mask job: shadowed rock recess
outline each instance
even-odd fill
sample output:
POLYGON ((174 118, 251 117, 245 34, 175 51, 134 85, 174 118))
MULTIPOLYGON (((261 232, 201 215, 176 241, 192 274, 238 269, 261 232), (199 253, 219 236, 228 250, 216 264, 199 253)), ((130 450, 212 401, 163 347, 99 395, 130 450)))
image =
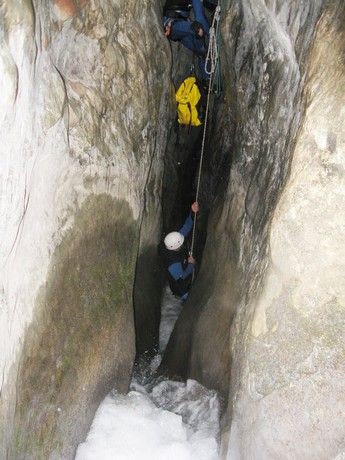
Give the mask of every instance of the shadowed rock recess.
MULTIPOLYGON (((1 195, 0 358, 0 459, 70 459, 86 434, 98 404, 111 388, 127 392, 135 356, 150 353, 157 347, 162 282, 156 249, 162 231, 183 218, 191 192, 176 194, 194 176, 183 168, 196 163, 192 139, 176 135, 173 85, 189 66, 187 50, 177 68, 180 45, 170 47, 161 30, 161 1, 4 0, 0 7, 0 121, 1 195)), ((219 391, 223 399, 221 456, 228 459, 340 459, 345 453, 345 227, 345 151, 345 6, 342 0, 222 0, 222 68, 225 93, 213 103, 201 192, 201 222, 208 220, 207 229, 200 228, 200 240, 206 240, 199 274, 167 347, 161 368, 171 378, 192 378, 219 391)))

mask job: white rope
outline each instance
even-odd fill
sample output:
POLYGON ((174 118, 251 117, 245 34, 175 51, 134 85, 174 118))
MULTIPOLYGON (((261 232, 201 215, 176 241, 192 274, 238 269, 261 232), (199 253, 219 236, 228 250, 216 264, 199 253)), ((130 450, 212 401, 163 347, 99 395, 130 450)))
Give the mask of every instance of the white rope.
MULTIPOLYGON (((210 30, 210 37, 208 51, 206 59, 205 68, 206 73, 210 76, 208 87, 206 109, 203 133, 200 159, 197 182, 196 195, 196 202, 198 202, 200 189, 201 175, 203 161, 204 155, 205 143, 208 120, 210 98, 211 90, 213 85, 214 75, 217 66, 218 60, 218 49, 216 39, 219 24, 220 16, 220 6, 217 6, 212 23, 210 30), (208 72, 206 68, 208 59, 211 64, 211 70, 208 72)), ((193 256, 194 246, 195 241, 196 221, 196 214, 193 223, 193 228, 190 255, 193 256)), ((194 277, 194 271, 193 273, 193 279, 194 277)))
POLYGON ((205 61, 205 71, 208 76, 212 75, 215 71, 217 66, 219 54, 218 53, 217 36, 220 19, 220 10, 221 12, 220 6, 217 6, 209 32, 209 43, 208 50, 205 61))

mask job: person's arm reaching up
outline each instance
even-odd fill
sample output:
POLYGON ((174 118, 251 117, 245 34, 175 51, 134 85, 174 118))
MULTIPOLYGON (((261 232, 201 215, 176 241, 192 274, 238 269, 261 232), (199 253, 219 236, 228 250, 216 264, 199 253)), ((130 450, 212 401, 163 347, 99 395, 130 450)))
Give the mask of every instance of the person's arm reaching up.
POLYGON ((181 228, 180 227, 179 233, 180 233, 185 237, 187 237, 193 227, 193 221, 192 212, 196 214, 199 210, 199 206, 197 202, 194 202, 191 207, 191 211, 187 217, 185 222, 181 228))
POLYGON ((203 6, 201 2, 201 0, 193 0, 192 3, 195 16, 195 19, 200 23, 201 23, 204 28, 205 33, 209 35, 209 24, 205 16, 203 6))

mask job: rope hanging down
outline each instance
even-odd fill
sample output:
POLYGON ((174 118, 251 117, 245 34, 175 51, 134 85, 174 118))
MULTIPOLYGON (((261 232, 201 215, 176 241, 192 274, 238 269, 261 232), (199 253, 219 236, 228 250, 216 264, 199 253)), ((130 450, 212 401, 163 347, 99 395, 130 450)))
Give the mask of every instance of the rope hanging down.
POLYGON ((220 21, 220 6, 217 6, 209 32, 209 44, 205 62, 205 72, 210 76, 216 73, 219 55, 218 48, 219 25, 220 21))
MULTIPOLYGON (((220 6, 217 6, 210 29, 209 36, 209 43, 205 66, 205 72, 210 76, 208 85, 206 109, 203 133, 200 160, 198 172, 196 194, 196 202, 198 202, 200 189, 201 175, 204 154, 206 135, 208 120, 210 97, 211 91, 213 87, 214 79, 219 66, 219 55, 217 39, 219 35, 220 10, 220 6)), ((190 255, 193 256, 195 240, 196 222, 196 215, 193 224, 192 239, 191 244, 190 255)))

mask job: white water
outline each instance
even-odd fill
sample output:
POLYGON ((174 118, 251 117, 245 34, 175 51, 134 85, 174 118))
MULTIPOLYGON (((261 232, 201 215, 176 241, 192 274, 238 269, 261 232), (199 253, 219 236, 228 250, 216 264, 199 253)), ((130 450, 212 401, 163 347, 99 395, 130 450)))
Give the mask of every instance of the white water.
MULTIPOLYGON (((149 378, 142 378, 155 371, 161 359, 157 356, 148 369, 139 377, 133 378, 128 395, 121 395, 115 392, 107 396, 97 411, 92 426, 85 442, 79 445, 75 460, 205 460, 218 460, 219 410, 219 402, 216 392, 207 389, 195 381, 189 380, 185 383, 163 380, 153 381, 149 378)), ((160 334, 160 348, 164 350, 176 319, 183 306, 166 290, 163 301, 160 334)))

